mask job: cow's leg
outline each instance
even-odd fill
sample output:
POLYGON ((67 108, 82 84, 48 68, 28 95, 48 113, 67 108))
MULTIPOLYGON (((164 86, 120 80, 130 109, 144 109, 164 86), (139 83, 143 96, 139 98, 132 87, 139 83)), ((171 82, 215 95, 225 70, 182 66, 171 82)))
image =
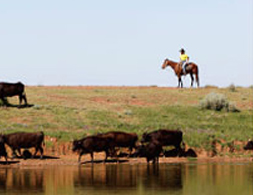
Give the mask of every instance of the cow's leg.
POLYGON ((15 150, 17 150, 15 148, 11 148, 12 150, 12 159, 17 158, 17 155, 15 150))
POLYGON ((180 144, 181 143, 177 144, 176 143, 175 148, 177 152, 177 156, 182 157, 183 153, 183 151, 180 145, 180 144))
POLYGON ((94 156, 92 151, 91 154, 90 152, 91 157, 92 165, 93 163, 94 156))
POLYGON ((19 96, 19 106, 21 106, 22 102, 23 96, 21 93, 19 96))
POLYGON ((133 148, 134 147, 130 146, 129 149, 130 152, 128 156, 131 156, 133 148))
POLYGON ((38 151, 38 147, 35 148, 35 154, 34 152, 33 158, 35 158, 38 151))
POLYGON ((5 97, 1 97, 1 99, 3 103, 4 106, 7 106, 8 104, 7 99, 5 97))
POLYGON ((115 148, 113 147, 111 148, 112 156, 113 157, 117 157, 117 152, 115 148))
POLYGON ((43 151, 44 151, 42 147, 40 146, 39 145, 40 155, 41 153, 40 159, 43 159, 43 151))
POLYGON ((153 164, 157 163, 156 162, 156 157, 154 157, 152 163, 153 164))
POLYGON ((26 95, 27 94, 23 93, 22 97, 24 100, 26 106, 27 104, 27 100, 26 95))
POLYGON ((108 150, 105 151, 106 156, 104 160, 104 164, 105 163, 107 159, 109 154, 108 150))
POLYGON ((78 161, 80 164, 81 158, 81 156, 85 153, 82 151, 79 155, 78 161))
POLYGON ((21 149, 19 148, 17 149, 19 156, 22 156, 21 149))

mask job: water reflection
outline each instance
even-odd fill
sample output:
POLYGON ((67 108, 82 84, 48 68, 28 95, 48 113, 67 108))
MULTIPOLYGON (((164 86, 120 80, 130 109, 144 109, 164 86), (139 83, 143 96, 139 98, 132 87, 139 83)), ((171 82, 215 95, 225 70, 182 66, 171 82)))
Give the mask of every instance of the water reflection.
POLYGON ((174 189, 182 189, 182 184, 181 165, 168 166, 166 170, 164 170, 164 165, 110 165, 106 165, 102 166, 92 166, 88 168, 80 167, 74 178, 75 182, 75 186, 89 187, 97 190, 102 189, 123 189, 121 188, 131 189, 136 188, 141 185, 145 188, 154 188, 162 190, 173 188, 174 189), (162 167, 162 171, 160 171, 160 167, 162 167))
POLYGON ((108 193, 121 194, 150 194, 154 193, 165 194, 203 194, 203 189, 206 194, 253 194, 253 164, 236 165, 230 164, 172 164, 148 165, 144 164, 140 165, 120 164, 96 164, 92 166, 91 164, 83 166, 74 166, 44 167, 20 168, 0 167, 0 193, 17 194, 30 194, 34 193, 39 194, 81 194, 85 193, 94 194, 108 193))
POLYGON ((3 190, 8 191, 6 190, 14 189, 17 191, 31 191, 35 190, 39 192, 39 191, 43 191, 43 174, 44 170, 24 170, 20 171, 17 169, 0 169, 0 189, 3 190))

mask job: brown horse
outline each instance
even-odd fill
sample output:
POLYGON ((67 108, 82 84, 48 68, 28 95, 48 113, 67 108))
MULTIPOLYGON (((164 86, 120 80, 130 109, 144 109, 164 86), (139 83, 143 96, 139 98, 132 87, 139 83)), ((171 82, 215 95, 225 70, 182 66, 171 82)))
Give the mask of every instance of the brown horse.
MULTIPOLYGON (((179 63, 172 61, 166 58, 162 66, 162 69, 164 69, 168 66, 169 66, 173 69, 175 73, 178 78, 178 89, 180 86, 180 82, 181 84, 181 88, 183 88, 183 83, 181 77, 183 74, 184 76, 182 68, 179 64, 179 63)), ((198 66, 194 63, 191 62, 186 65, 186 74, 190 74, 191 78, 191 87, 193 87, 194 78, 193 76, 195 73, 196 82, 198 87, 199 87, 199 83, 198 70, 198 66)))

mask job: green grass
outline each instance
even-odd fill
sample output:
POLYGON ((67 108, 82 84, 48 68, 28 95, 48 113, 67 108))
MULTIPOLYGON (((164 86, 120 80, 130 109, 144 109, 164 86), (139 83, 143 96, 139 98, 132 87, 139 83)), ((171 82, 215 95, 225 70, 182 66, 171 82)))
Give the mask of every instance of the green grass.
MULTIPOLYGON (((0 133, 7 133, 19 131, 44 131, 46 135, 56 137, 62 141, 69 141, 87 135, 114 130, 136 132, 140 137, 143 132, 155 130, 160 128, 175 129, 181 129, 184 133, 184 141, 191 146, 208 148, 208 146, 213 137, 230 142, 233 140, 246 140, 253 137, 253 88, 246 88, 236 87, 236 91, 232 91, 228 88, 172 89, 153 87, 27 87, 26 91, 29 104, 34 104, 33 107, 21 109, 10 107, 0 107, 0 133), (223 94, 239 108, 241 112, 236 113, 221 111, 201 110, 198 103, 208 94, 212 92, 223 94)), ((8 98, 9 103, 14 104, 18 104, 18 98, 8 98)))

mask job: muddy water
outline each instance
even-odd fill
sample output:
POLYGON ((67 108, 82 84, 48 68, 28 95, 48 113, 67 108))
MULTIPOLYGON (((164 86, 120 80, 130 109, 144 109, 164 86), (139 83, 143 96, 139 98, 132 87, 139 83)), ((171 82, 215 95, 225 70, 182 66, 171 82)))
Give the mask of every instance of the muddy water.
POLYGON ((90 194, 88 195, 103 194, 143 194, 147 195, 149 194, 196 195, 228 195, 253 195, 253 163, 241 163, 233 164, 223 163, 209 164, 182 163, 180 164, 161 164, 157 166, 142 164, 137 165, 123 164, 102 164, 75 166, 59 166, 37 167, 21 167, 17 168, 5 167, 0 167, 0 194, 69 194, 90 194))

